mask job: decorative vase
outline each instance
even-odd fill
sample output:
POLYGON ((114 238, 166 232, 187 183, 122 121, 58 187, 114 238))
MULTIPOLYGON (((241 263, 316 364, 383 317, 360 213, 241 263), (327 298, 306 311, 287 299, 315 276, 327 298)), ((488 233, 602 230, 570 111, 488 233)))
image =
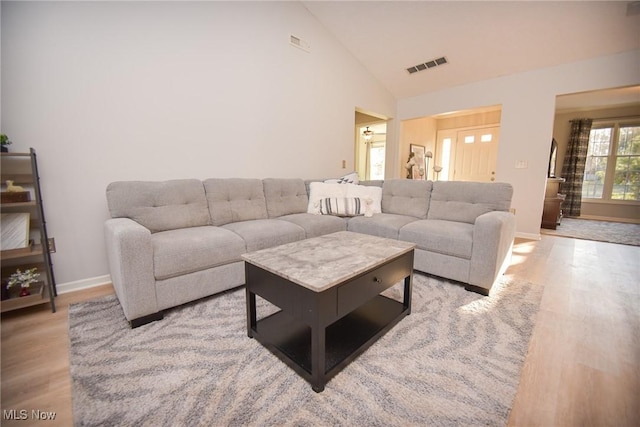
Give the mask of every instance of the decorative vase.
POLYGON ((22 288, 20 293, 20 297, 29 296, 30 294, 29 289, 27 288, 22 288))

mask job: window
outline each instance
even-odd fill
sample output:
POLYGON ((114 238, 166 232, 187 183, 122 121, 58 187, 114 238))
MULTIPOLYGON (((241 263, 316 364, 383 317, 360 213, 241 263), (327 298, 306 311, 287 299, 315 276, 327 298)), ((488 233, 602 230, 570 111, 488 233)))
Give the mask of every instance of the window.
POLYGON ((385 176, 386 137, 387 126, 386 122, 375 122, 368 125, 370 126, 364 126, 356 125, 355 152, 355 167, 359 177, 362 180, 382 180, 385 176), (369 138, 365 139, 365 132, 372 132, 369 138))
POLYGON ((591 129, 583 182, 582 195, 584 199, 616 200, 625 201, 640 201, 640 120, 633 123, 610 122, 606 123, 595 123, 591 129))
POLYGON ((370 166, 369 175, 368 179, 375 180, 383 180, 385 176, 385 151, 386 141, 378 141, 370 144, 370 166))

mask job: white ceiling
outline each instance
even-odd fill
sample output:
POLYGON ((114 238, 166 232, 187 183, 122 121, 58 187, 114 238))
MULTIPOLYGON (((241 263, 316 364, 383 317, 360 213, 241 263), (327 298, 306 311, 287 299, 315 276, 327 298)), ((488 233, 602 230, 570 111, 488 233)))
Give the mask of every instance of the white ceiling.
POLYGON ((302 1, 305 6, 396 98, 401 99, 445 88, 493 78, 627 51, 640 49, 640 13, 627 13, 628 1, 356 1, 302 1), (413 74, 407 73, 406 68, 444 55, 450 63, 413 74))

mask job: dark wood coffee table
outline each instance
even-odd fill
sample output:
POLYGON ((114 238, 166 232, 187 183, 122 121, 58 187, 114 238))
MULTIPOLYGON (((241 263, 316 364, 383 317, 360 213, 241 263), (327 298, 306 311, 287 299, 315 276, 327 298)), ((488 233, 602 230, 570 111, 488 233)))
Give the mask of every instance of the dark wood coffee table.
POLYGON ((249 337, 256 339, 311 384, 314 391, 321 392, 329 380, 389 330, 411 311, 412 280, 414 250, 415 244, 345 231, 245 254, 247 317, 247 332, 249 337), (256 308, 256 294, 281 309, 275 313, 259 319, 256 308), (404 279, 403 300, 399 301, 379 294, 404 279))

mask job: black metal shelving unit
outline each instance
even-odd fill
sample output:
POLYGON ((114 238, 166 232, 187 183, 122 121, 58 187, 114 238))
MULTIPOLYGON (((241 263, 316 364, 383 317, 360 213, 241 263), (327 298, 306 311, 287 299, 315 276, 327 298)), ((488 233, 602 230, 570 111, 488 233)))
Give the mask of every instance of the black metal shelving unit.
POLYGON ((0 252, 0 258, 2 262, 1 275, 3 283, 18 269, 24 270, 36 267, 40 275, 39 282, 30 287, 31 294, 27 296, 18 296, 19 290, 11 288, 7 293, 3 288, 3 299, 1 303, 1 313, 50 302, 52 312, 56 312, 55 301, 57 292, 51 256, 52 249, 46 226, 45 212, 43 205, 36 151, 31 147, 29 153, 1 153, 1 167, 0 171, 2 191, 6 191, 7 181, 13 181, 13 185, 22 186, 30 195, 28 201, 5 201, 0 204, 1 214, 22 213, 29 213, 29 244, 26 248, 8 249, 3 248, 0 252))

